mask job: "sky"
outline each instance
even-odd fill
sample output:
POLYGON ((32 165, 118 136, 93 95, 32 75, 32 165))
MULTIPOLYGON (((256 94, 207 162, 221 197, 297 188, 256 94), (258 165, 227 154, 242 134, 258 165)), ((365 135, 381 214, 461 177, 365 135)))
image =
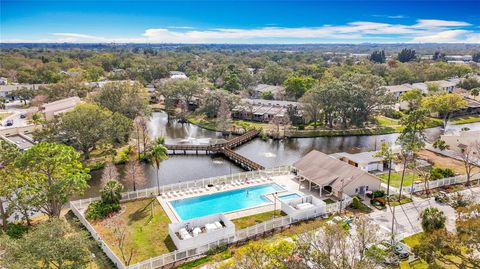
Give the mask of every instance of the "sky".
POLYGON ((90 0, 57 0, 51 1, 29 0, 0 0, 0 42, 5 43, 30 42, 115 43, 217 43, 254 44, 349 43, 480 43, 480 0, 460 1, 432 0, 416 1, 410 0, 338 1, 275 1, 271 0, 243 1, 179 1, 141 0, 137 1, 115 0, 94 1, 90 0))

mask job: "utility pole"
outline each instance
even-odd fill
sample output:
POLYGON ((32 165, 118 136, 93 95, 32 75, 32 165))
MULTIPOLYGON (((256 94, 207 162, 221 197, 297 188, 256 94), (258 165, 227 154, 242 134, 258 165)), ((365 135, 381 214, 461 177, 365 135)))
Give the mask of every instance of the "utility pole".
POLYGON ((344 178, 342 178, 341 181, 342 183, 340 195, 340 205, 339 214, 343 213, 342 212, 343 202, 343 196, 344 182, 344 178))

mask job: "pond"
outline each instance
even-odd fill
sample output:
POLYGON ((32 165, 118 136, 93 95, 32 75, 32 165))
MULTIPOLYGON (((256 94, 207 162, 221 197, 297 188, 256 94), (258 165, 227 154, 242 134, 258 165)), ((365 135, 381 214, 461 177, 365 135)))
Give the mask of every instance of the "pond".
MULTIPOLYGON (((286 139, 281 141, 275 140, 264 141, 260 139, 256 139, 237 148, 237 152, 266 167, 270 167, 291 164, 314 148, 328 154, 345 151, 350 153, 354 153, 378 149, 383 141, 394 142, 399 134, 389 134, 387 135, 355 136, 327 137, 286 139)), ((220 156, 194 155, 174 155, 162 163, 159 172, 160 184, 168 184, 241 172, 244 170, 220 156)), ((167 144, 186 143, 208 143, 209 139, 221 138, 221 133, 207 130, 188 123, 184 124, 168 122, 166 112, 154 112, 149 123, 149 130, 152 137, 161 135, 165 136, 167 144)), ((92 171, 91 187, 84 196, 88 197, 97 196, 100 185, 101 170, 92 171)), ((152 166, 144 164, 144 171, 147 183, 143 188, 156 186, 156 171, 152 166)), ((480 123, 471 123, 473 124, 447 126, 447 130, 461 130, 464 126, 473 130, 480 130, 480 123)), ((431 128, 426 131, 427 138, 432 141, 440 135, 442 128, 431 128)), ((132 186, 126 185, 127 190, 133 190, 132 186)), ((124 166, 119 165, 120 173, 124 166)))

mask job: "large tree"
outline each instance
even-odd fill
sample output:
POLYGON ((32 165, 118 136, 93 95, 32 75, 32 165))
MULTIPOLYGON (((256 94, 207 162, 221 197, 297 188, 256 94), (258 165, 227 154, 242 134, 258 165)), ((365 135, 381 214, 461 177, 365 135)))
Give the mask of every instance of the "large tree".
POLYGON ((316 84, 316 80, 311 77, 309 77, 293 76, 288 78, 288 79, 284 81, 285 91, 287 95, 291 98, 295 99, 295 100, 301 97, 316 84))
POLYGON ((158 195, 160 195, 160 186, 159 171, 161 162, 167 159, 168 157, 168 151, 166 147, 165 146, 165 141, 164 137, 157 137, 153 142, 151 146, 146 155, 146 157, 150 162, 152 165, 156 170, 156 175, 157 187, 158 195))
POLYGON ((403 129, 400 135, 397 139, 397 143, 401 145, 401 151, 400 156, 402 160, 403 164, 400 186, 399 195, 399 203, 402 195, 405 174, 408 163, 416 163, 415 156, 416 152, 417 152, 425 146, 425 142, 426 138, 423 130, 425 128, 427 121, 427 111, 424 109, 419 109, 417 110, 413 110, 402 118, 401 122, 403 129))
POLYGON ((415 59, 416 58, 416 54, 415 50, 411 49, 404 48, 398 55, 398 60, 403 63, 411 61, 415 59))
POLYGON ((123 144, 128 141, 132 127, 132 121, 121 114, 117 113, 113 113, 94 104, 82 104, 77 106, 74 110, 70 111, 51 121, 45 123, 44 128, 36 132, 34 135, 36 139, 41 141, 60 142, 72 146, 76 149, 82 151, 85 159, 89 159, 91 151, 96 147, 104 143, 114 145, 123 144))
POLYGON ((22 171, 22 177, 29 183, 25 185, 26 191, 35 197, 32 202, 38 209, 46 214, 50 217, 59 217, 63 205, 68 202, 72 196, 82 194, 88 187, 88 180, 90 179, 89 170, 84 168, 80 160, 80 154, 71 147, 64 145, 45 142, 41 142, 29 149, 17 158, 17 165, 22 171))
POLYGON ((150 111, 148 104, 149 99, 145 88, 141 84, 137 83, 132 85, 129 83, 112 82, 105 85, 94 95, 94 101, 99 105, 113 112, 117 112, 133 120, 136 117, 140 115, 149 115, 150 111))
POLYGON ((2 253, 2 259, 0 259, 0 265, 13 269, 47 269, 86 268, 90 258, 90 250, 91 244, 86 232, 82 231, 75 231, 62 219, 54 218, 48 221, 44 222, 37 225, 21 239, 12 239, 5 235, 0 236, 0 249, 2 253))
POLYGON ((457 94, 451 93, 441 93, 439 94, 434 94, 423 98, 422 105, 430 111, 430 112, 439 114, 439 116, 443 117, 443 124, 445 129, 449 119, 451 112, 458 110, 467 106, 467 101, 461 96, 457 94))
POLYGON ((375 63, 385 63, 386 58, 384 50, 380 51, 374 51, 370 56, 370 60, 375 63))

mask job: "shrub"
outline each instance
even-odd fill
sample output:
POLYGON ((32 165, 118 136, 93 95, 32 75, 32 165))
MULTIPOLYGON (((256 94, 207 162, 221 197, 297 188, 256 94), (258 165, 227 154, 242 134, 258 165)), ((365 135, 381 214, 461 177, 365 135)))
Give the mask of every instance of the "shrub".
POLYGON ((382 197, 386 196, 385 195, 385 192, 382 190, 377 190, 373 192, 373 198, 382 197))
POLYGON ((402 113, 398 111, 391 109, 392 110, 388 110, 385 112, 385 116, 389 118, 395 119, 399 119, 402 118, 402 113))
POLYGON ((102 202, 106 204, 119 204, 120 202, 121 197, 121 193, 123 190, 123 185, 118 182, 119 181, 112 180, 107 182, 103 189, 100 191, 101 195, 102 202))
POLYGON ((360 199, 356 196, 355 195, 352 199, 352 202, 351 207, 354 209, 359 209, 361 207, 361 203, 360 199))
POLYGON ((449 168, 445 168, 445 169, 435 167, 430 170, 432 180, 436 180, 455 176, 455 174, 453 170, 449 168))
POLYGON ((8 225, 6 230, 5 232, 9 237, 17 239, 22 237, 28 230, 29 228, 28 226, 16 223, 13 223, 8 225))
POLYGON ((90 203, 90 204, 87 209, 85 215, 87 219, 93 220, 97 220, 105 218, 105 217, 114 212, 115 212, 119 211, 121 207, 119 203, 117 204, 109 204, 105 203, 102 201, 97 201, 90 203))

